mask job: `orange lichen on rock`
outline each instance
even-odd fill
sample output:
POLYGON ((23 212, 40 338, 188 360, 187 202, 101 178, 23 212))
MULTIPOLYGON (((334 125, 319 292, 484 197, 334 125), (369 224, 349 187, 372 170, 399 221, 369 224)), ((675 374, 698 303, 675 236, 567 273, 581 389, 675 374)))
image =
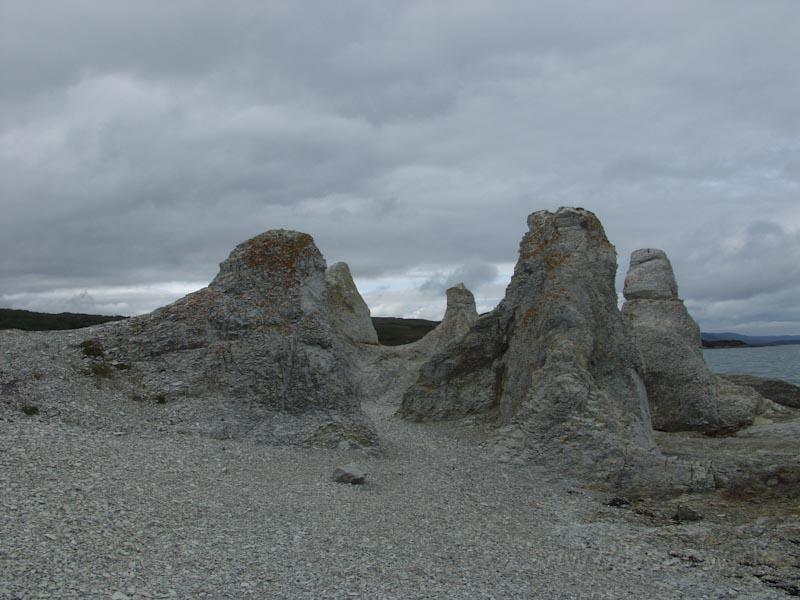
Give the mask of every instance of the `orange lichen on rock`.
POLYGON ((521 322, 524 327, 526 327, 534 320, 535 320, 539 312, 537 307, 530 307, 524 314, 521 322))
POLYGON ((286 271, 293 272, 296 268, 298 259, 304 255, 311 257, 316 251, 313 238, 308 234, 303 233, 281 240, 276 244, 274 238, 256 237, 249 241, 245 251, 244 260, 248 267, 255 268, 265 267, 268 271, 286 271))
POLYGON ((561 266, 568 260, 571 255, 570 253, 553 253, 545 259, 545 263, 548 269, 553 270, 561 266))

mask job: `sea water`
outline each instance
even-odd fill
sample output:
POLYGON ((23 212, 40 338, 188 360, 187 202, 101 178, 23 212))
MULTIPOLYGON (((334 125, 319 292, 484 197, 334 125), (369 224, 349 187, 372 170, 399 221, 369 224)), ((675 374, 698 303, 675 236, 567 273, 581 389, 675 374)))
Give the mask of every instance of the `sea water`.
POLYGON ((749 374, 761 377, 780 379, 800 385, 800 345, 775 346, 746 348, 704 349, 704 353, 706 361, 713 372, 724 373, 740 373, 749 374))

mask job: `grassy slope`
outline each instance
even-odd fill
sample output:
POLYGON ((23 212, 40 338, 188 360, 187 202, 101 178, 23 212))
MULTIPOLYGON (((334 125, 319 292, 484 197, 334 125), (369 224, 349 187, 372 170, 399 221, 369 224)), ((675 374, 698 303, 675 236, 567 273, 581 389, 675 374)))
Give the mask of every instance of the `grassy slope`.
POLYGON ((379 340, 382 345, 392 346, 406 344, 416 341, 422 337, 437 326, 439 322, 420 319, 406 319, 390 317, 373 317, 372 321, 378 335, 379 340))

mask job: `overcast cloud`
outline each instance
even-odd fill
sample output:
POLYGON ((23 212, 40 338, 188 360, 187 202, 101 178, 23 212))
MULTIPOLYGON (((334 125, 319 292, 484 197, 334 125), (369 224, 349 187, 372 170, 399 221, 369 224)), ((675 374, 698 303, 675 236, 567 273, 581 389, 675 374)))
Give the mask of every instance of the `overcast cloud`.
POLYGON ((474 288, 481 311, 490 309, 503 296, 529 212, 568 204, 595 210, 618 249, 621 283, 631 250, 648 245, 665 249, 673 260, 683 297, 704 329, 800 335, 800 1, 770 0, 437 2, 423 1, 220 2, 135 0, 3 0, 0 9, 0 305, 39 310, 135 314, 145 312, 206 284, 233 245, 262 231, 282 227, 311 232, 329 262, 347 260, 374 314, 439 318, 444 310, 443 288, 462 279, 474 288))

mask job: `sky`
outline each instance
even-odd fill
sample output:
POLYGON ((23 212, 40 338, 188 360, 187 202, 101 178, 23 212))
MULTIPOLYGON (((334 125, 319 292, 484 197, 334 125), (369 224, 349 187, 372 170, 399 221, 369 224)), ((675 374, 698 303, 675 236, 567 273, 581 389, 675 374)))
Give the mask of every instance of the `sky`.
POLYGON ((199 0, 2 0, 0 12, 0 306, 54 312, 65 311, 131 315, 147 312, 207 284, 234 245, 270 228, 294 229, 311 233, 329 263, 346 260, 373 314, 440 319, 447 285, 463 281, 475 293, 480 311, 488 311, 504 296, 530 212, 567 205, 584 207, 598 214, 618 252, 620 290, 631 251, 641 247, 663 248, 672 260, 687 307, 705 331, 735 331, 757 334, 800 334, 800 2, 793 0, 430 1, 263 1, 207 2, 199 0))

